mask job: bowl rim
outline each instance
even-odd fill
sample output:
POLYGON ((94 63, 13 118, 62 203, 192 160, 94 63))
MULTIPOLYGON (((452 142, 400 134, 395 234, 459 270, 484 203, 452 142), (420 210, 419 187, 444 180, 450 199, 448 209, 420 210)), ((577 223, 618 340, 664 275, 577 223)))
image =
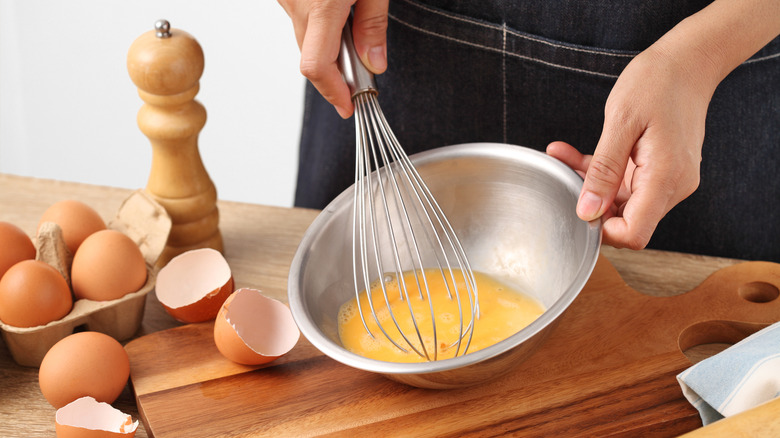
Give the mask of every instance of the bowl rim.
MULTIPOLYGON (((366 371, 384 374, 425 374, 441 372, 472 365, 500 355, 530 339, 554 322, 572 303, 586 284, 597 262, 601 243, 601 218, 585 223, 587 227, 585 250, 572 282, 555 302, 538 318, 518 332, 497 343, 477 351, 453 358, 413 363, 390 362, 367 358, 349 351, 326 335, 312 322, 302 294, 298 287, 298 279, 308 254, 306 250, 321 228, 335 211, 333 206, 341 204, 341 198, 347 196, 351 199, 354 185, 350 185, 327 205, 308 227, 296 251, 291 264, 288 279, 288 302, 295 321, 304 337, 317 349, 331 358, 346 365, 366 371)), ((527 160, 549 166, 568 182, 581 188, 583 180, 580 175, 562 162, 542 152, 523 146, 501 143, 474 142, 440 147, 414 154, 409 157, 416 166, 434 160, 440 160, 452 156, 472 155, 477 156, 503 156, 520 154, 527 160)))

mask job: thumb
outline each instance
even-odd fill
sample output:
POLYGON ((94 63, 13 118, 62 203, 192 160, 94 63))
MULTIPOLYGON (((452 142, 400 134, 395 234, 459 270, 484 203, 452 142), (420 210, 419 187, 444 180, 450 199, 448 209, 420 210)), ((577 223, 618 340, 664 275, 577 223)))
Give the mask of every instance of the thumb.
POLYGON ((605 123, 604 130, 587 169, 577 206, 577 213, 580 218, 586 221, 590 221, 598 218, 605 214, 614 201, 619 190, 625 174, 629 158, 636 138, 624 136, 625 131, 619 132, 605 123))
POLYGON ((388 0, 365 0, 355 2, 352 29, 355 48, 363 63, 372 73, 377 74, 383 73, 387 67, 387 51, 386 34, 388 23, 388 0))

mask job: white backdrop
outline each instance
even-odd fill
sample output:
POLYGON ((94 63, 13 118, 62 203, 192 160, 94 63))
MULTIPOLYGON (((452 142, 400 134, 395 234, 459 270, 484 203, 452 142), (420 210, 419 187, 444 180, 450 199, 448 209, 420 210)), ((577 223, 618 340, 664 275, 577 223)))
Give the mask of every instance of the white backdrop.
POLYGON ((137 127, 136 116, 142 102, 126 70, 127 51, 134 40, 162 18, 193 35, 204 49, 205 68, 197 98, 205 107, 209 117, 198 141, 203 161, 222 199, 283 206, 292 206, 302 106, 304 80, 298 69, 299 53, 289 18, 275 0, 233 0, 222 2, 211 0, 0 0, 0 172, 136 189, 145 186, 151 162, 151 145, 137 127))

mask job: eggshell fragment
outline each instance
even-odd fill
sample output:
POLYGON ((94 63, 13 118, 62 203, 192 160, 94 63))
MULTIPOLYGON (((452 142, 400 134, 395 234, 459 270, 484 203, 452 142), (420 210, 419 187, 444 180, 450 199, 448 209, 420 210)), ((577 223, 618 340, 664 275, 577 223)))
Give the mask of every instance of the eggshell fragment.
POLYGON ((129 438, 133 437, 138 426, 138 421, 133 422, 132 417, 114 408, 107 403, 99 402, 92 397, 87 396, 77 399, 56 411, 55 418, 55 427, 57 438, 109 438, 118 437, 129 438))
POLYGON ((237 290, 228 297, 216 318, 214 329, 214 337, 217 348, 227 358, 238 363, 248 365, 257 365, 270 362, 287 353, 294 347, 300 336, 300 331, 295 323, 289 308, 284 303, 265 296, 257 289, 243 288, 237 290))
POLYGON ((210 320, 215 318, 222 305, 233 290, 234 283, 230 267, 220 252, 209 248, 202 248, 185 252, 175 257, 159 271, 155 287, 157 298, 169 314, 181 322, 192 323, 210 320))
POLYGON ((36 250, 30 238, 22 229, 15 225, 7 222, 0 222, 0 279, 3 275, 13 265, 23 260, 35 259, 36 250))
POLYGON ((118 341, 103 333, 89 331, 72 334, 62 339, 52 346, 42 360, 39 371, 39 385, 42 393, 52 406, 59 408, 83 396, 91 396, 102 402, 111 403, 116 400, 126 385, 129 377, 130 365, 127 353, 118 341))

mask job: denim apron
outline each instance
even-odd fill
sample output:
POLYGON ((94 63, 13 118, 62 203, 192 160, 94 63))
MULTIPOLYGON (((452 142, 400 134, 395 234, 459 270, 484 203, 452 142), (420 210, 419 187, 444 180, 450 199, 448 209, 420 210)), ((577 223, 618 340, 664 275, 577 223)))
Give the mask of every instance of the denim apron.
MULTIPOLYGON (((520 145, 543 151, 549 141, 564 140, 584 153, 592 154, 602 131, 605 101, 619 74, 632 58, 684 18, 706 6, 707 0, 633 0, 629 1, 537 0, 520 1, 392 0, 389 7, 388 70, 376 78, 380 105, 399 141, 409 155, 432 148, 470 142, 496 142, 520 145)), ((696 192, 673 209, 660 223, 647 247, 717 256, 780 261, 780 38, 774 40, 733 72, 720 85, 712 98, 706 123, 700 186, 696 192)), ((295 205, 321 209, 354 181, 354 119, 343 120, 311 85, 307 83, 295 205)))

